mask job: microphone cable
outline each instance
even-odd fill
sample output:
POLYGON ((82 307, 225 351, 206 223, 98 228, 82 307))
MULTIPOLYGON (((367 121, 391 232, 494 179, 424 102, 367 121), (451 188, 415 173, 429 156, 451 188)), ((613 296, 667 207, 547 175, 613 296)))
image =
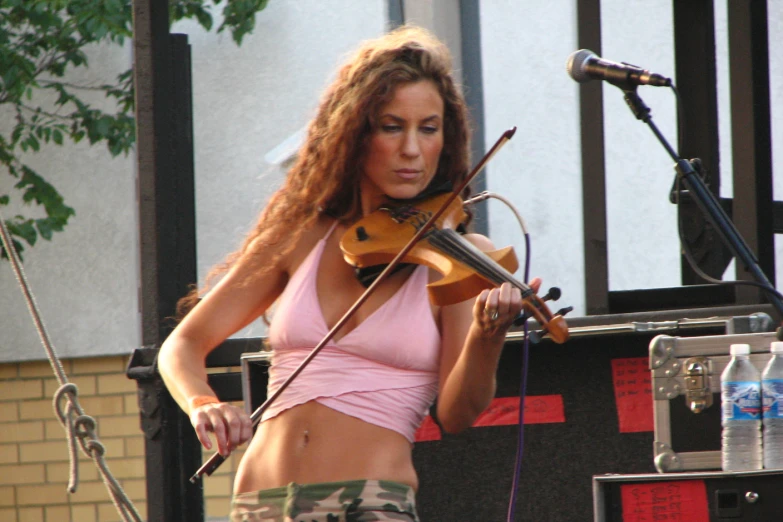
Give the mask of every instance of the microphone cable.
MULTIPOLYGON (((513 522, 516 510, 516 503, 517 491, 521 474, 522 461, 524 450, 524 408, 527 386, 529 350, 529 333, 527 320, 523 325, 523 332, 522 361, 519 392, 520 402, 518 412, 518 434, 514 470, 507 514, 507 522, 513 522)), ((493 197, 504 203, 514 214, 522 230, 525 241, 525 259, 523 273, 523 280, 527 284, 529 278, 531 253, 530 236, 523 219, 512 203, 504 197, 492 192, 484 191, 465 201, 464 205, 476 203, 493 197)))

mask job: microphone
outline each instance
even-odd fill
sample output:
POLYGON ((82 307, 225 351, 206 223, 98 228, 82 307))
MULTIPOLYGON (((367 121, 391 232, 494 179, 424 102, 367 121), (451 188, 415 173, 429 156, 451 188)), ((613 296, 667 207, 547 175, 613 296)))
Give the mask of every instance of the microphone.
POLYGON ((668 86, 672 85, 671 79, 630 64, 614 62, 600 58, 590 50, 584 49, 573 52, 567 59, 566 68, 567 72, 576 82, 583 83, 593 79, 604 80, 624 90, 633 90, 637 85, 668 86))

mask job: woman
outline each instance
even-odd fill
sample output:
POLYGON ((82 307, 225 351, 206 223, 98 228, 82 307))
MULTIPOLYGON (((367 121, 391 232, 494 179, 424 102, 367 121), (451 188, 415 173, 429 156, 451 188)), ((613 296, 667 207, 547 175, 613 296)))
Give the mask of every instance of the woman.
MULTIPOLYGON (((236 473, 232 520, 417 520, 414 497, 418 482, 411 454, 414 433, 437 394, 437 417, 444 430, 455 433, 469 427, 494 397, 496 368, 507 330, 522 308, 520 292, 507 284, 481 293, 476 299, 440 308, 428 303, 425 285, 441 277, 423 266, 406 266, 386 279, 265 413, 254 436, 249 418, 241 409, 219 402, 206 382, 205 355, 231 334, 258 318, 277 300, 268 338, 274 353, 270 370, 270 394, 283 382, 365 290, 342 255, 338 242, 348 227, 389 199, 409 199, 445 182, 457 185, 469 170, 469 134, 466 105, 452 77, 449 53, 444 45, 421 29, 406 27, 364 44, 326 91, 297 160, 243 245, 224 265, 222 279, 190 311, 161 347, 158 365, 167 387, 189 417, 204 448, 212 449, 211 435, 224 456, 253 436, 236 473)), ((469 233, 466 238, 483 250, 492 246, 486 237, 469 233)), ((199 298, 193 294, 184 300, 186 307, 199 298)))

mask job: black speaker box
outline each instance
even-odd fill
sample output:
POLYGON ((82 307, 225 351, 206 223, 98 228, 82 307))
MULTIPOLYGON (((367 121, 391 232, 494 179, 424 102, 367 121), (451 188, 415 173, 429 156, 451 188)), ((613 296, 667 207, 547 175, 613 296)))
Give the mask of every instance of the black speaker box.
MULTIPOLYGON (((562 395, 565 423, 529 424, 524 426, 520 479, 516 493, 515 520, 530 522, 564 522, 587 521, 592 518, 592 475, 604 473, 638 473, 653 472, 653 432, 620 433, 614 394, 611 360, 617 358, 646 357, 651 335, 617 335, 602 337, 573 339, 560 346, 546 341, 529 347, 527 387, 527 396, 562 395)), ((457 435, 444 434, 441 440, 416 443, 414 450, 414 460, 421 481, 417 499, 422 522, 505 521, 511 497, 519 430, 518 426, 473 427, 457 435)), ((509 342, 504 349, 499 366, 497 397, 519 396, 523 354, 522 342, 509 342)))

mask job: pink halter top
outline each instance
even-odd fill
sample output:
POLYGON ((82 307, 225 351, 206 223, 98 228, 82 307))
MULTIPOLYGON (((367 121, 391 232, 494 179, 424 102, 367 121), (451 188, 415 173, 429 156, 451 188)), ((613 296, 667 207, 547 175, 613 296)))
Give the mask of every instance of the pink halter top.
MULTIPOLYGON (((419 265, 396 293, 355 328, 337 340, 332 339, 263 414, 262 422, 294 406, 313 400, 340 412, 400 433, 413 443, 416 430, 436 396, 441 338, 432 314, 427 293, 428 269, 419 265)), ((324 246, 335 225, 333 225, 296 270, 279 299, 268 334, 273 353, 269 374, 268 391, 270 396, 300 364, 329 331, 320 307, 316 289, 316 278, 324 246)))

